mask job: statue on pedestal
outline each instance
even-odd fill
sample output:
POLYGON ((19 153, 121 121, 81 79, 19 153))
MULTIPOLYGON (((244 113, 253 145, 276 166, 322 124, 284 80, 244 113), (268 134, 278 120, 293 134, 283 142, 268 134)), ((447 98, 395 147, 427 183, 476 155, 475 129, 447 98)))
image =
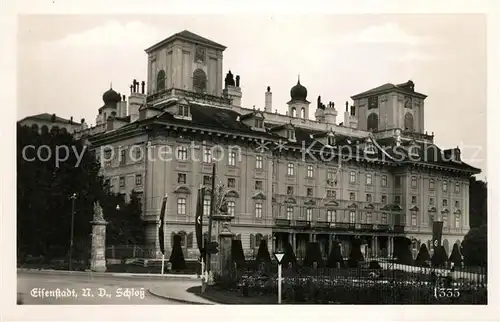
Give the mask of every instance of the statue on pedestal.
POLYGON ((97 202, 94 202, 93 210, 94 210, 93 214, 94 214, 93 220, 97 222, 101 221, 105 221, 103 215, 102 207, 100 205, 99 201, 95 201, 97 202))

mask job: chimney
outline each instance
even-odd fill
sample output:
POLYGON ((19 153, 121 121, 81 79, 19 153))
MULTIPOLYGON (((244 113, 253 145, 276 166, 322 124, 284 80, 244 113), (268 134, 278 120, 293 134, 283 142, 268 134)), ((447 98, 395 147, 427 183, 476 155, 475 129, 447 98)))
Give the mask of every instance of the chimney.
POLYGON ((122 95, 122 101, 126 101, 126 96, 124 95, 122 95))
POLYGON ((144 94, 145 94, 145 81, 142 81, 141 84, 141 93, 144 94))
POLYGON ((138 90, 138 83, 136 79, 134 79, 133 82, 133 91, 135 94, 138 90))
POLYGON ((269 85, 265 94, 265 109, 264 107, 265 112, 272 113, 272 93, 269 85))
POLYGON ((349 105, 348 101, 345 102, 346 112, 348 111, 348 105, 349 105))
POLYGON ((71 115, 70 120, 70 124, 73 124, 73 118, 71 115))
POLYGON ((228 98, 232 101, 232 105, 234 106, 241 107, 241 103, 242 93, 240 87, 240 77, 238 74, 236 77, 235 86, 231 86, 231 79, 229 76, 229 72, 228 75, 225 80, 226 86, 223 90, 222 95, 223 93, 223 97, 228 98))
POLYGON ((240 77, 238 74, 235 78, 235 83, 236 87, 238 87, 239 89, 240 85, 240 77))
POLYGON ((133 85, 130 85, 130 94, 134 93, 133 92, 133 85))
POLYGON ((337 112, 334 106, 335 106, 334 102, 329 101, 327 109, 326 107, 323 114, 324 116, 324 122, 328 124, 336 124, 336 120, 337 112))

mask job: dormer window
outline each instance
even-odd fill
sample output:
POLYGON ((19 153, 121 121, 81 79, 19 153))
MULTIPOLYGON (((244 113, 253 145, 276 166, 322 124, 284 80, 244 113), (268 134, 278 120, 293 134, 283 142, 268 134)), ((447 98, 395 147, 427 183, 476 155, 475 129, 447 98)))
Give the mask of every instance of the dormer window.
POLYGON ((288 129, 287 132, 287 139, 291 140, 295 140, 295 131, 292 129, 288 129))
POLYGON ((178 108, 178 115, 182 117, 189 117, 189 107, 186 105, 179 105, 178 108))
POLYGON ((365 153, 370 154, 372 154, 376 153, 375 148, 372 142, 370 141, 369 140, 366 144, 365 149, 364 148, 365 153))
POLYGON ((255 123, 254 124, 255 128, 263 128, 263 120, 261 119, 255 119, 255 123))
POLYGON ((330 146, 334 146, 335 144, 335 136, 333 135, 328 135, 327 140, 327 144, 330 146))

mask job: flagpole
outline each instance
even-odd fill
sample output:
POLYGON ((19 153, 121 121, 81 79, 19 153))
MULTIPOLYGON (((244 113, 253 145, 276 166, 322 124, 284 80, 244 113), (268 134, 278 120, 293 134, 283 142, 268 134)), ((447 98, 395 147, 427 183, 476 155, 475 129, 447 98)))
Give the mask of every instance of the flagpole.
MULTIPOLYGON (((216 165, 214 162, 213 165, 212 170, 211 187, 212 185, 210 209, 208 221, 208 244, 211 244, 212 240, 212 218, 214 210, 215 204, 215 183, 216 169, 216 165)), ((208 279, 211 268, 211 264, 210 260, 211 260, 210 252, 206 252, 206 265, 207 277, 207 281, 208 283, 208 279)))
POLYGON ((164 268, 165 264, 164 266, 165 255, 163 254, 162 254, 162 261, 161 270, 161 274, 164 275, 164 268))

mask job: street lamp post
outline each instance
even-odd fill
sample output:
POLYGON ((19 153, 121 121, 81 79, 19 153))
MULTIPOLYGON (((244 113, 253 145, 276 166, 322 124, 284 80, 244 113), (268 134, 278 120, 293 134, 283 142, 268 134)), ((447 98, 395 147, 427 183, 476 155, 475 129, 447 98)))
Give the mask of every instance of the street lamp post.
POLYGON ((72 257, 73 249, 74 229, 74 221, 75 205, 75 201, 77 196, 76 193, 73 193, 70 197, 70 198, 72 201, 71 220, 70 239, 69 259, 69 271, 72 271, 72 257))

